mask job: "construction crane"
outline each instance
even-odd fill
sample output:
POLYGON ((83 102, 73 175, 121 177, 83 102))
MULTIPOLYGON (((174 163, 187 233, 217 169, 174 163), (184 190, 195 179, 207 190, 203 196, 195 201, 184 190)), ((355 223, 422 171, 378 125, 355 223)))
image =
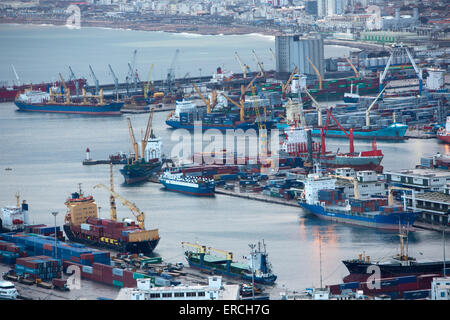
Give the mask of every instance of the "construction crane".
POLYGON ((140 158, 139 155, 138 145, 135 138, 134 132, 132 127, 130 118, 128 117, 127 116, 127 121, 130 135, 132 147, 135 153, 135 156, 133 162, 139 159, 140 158))
POLYGON ((265 74, 263 62, 260 61, 254 50, 252 50, 253 55, 255 56, 256 60, 261 72, 263 77, 265 77, 265 74))
POLYGON ((304 88, 306 93, 312 101, 315 106, 318 113, 318 126, 321 127, 322 125, 322 115, 321 111, 322 107, 314 98, 310 93, 308 89, 306 87, 304 88))
POLYGON ((353 182, 354 190, 354 199, 360 199, 360 195, 358 182, 357 178, 353 177, 349 177, 337 175, 329 175, 330 177, 339 179, 348 180, 353 182))
POLYGON ((366 109, 365 114, 366 122, 366 126, 370 126, 370 112, 371 110, 378 100, 382 95, 386 88, 387 87, 384 87, 373 101, 370 106, 366 109))
POLYGON ((118 92, 119 88, 119 83, 118 79, 115 74, 110 64, 108 64, 108 66, 109 68, 114 81, 115 91, 114 90, 117 99, 118 101, 118 96, 119 96, 118 92))
POLYGON ((320 73, 316 67, 309 58, 310 57, 306 57, 309 62, 314 70, 317 76, 319 83, 319 90, 320 90, 324 89, 322 87, 322 77, 320 73))
POLYGON ((119 200, 123 205, 128 207, 135 217, 137 221, 138 226, 141 230, 145 230, 145 213, 141 211, 140 210, 140 209, 136 207, 136 205, 132 203, 115 192, 103 184, 99 184, 94 186, 94 188, 102 187, 103 188, 110 192, 110 194, 115 197, 114 198, 119 200))
POLYGON ((207 253, 206 252, 206 246, 195 244, 187 242, 181 242, 181 243, 183 247, 185 246, 192 247, 197 249, 198 253, 203 254, 207 253))
POLYGON ((152 122, 154 111, 154 109, 152 109, 150 113, 147 125, 145 134, 143 139, 141 143, 142 158, 145 158, 145 151, 151 131, 152 131, 152 122))
POLYGON ((174 67, 175 63, 180 51, 179 49, 176 49, 175 54, 168 70, 167 76, 167 80, 168 90, 170 91, 172 87, 175 77, 174 67))
POLYGON ((69 68, 68 66, 70 72, 69 81, 74 81, 76 91, 76 95, 79 96, 79 82, 78 82, 72 69, 70 65, 69 68))
POLYGON ((282 98, 285 99, 285 92, 287 88, 291 82, 295 73, 297 73, 297 68, 295 65, 294 69, 291 74, 288 80, 284 85, 283 82, 281 86, 282 88, 282 98))
POLYGON ((144 96, 146 100, 148 98, 148 94, 150 90, 151 85, 152 86, 151 82, 151 78, 154 66, 154 64, 152 64, 150 68, 149 74, 148 75, 148 79, 147 83, 144 88, 144 96))
POLYGON ((90 73, 91 76, 95 84, 95 94, 99 94, 99 82, 91 66, 92 65, 89 65, 90 73))
POLYGON ((21 82, 19 77, 14 66, 14 65, 11 64, 11 66, 13 70, 13 72, 17 80, 19 87, 21 84, 21 82))
POLYGON ((355 74, 356 79, 357 78, 360 78, 360 75, 356 68, 352 63, 350 59, 345 55, 344 56, 344 57, 350 65, 353 70, 355 74))
POLYGON ((70 93, 70 89, 67 87, 63 77, 61 73, 59 73, 60 78, 63 86, 65 98, 65 103, 67 104, 71 103, 70 93))
POLYGON ((192 82, 193 87, 202 100, 205 104, 207 109, 207 113, 208 115, 211 111, 211 102, 210 100, 205 98, 200 91, 197 86, 193 83, 192 82))
POLYGON ((243 77, 244 79, 247 78, 247 71, 250 71, 250 69, 248 65, 243 63, 237 52, 235 52, 235 57, 239 63, 243 73, 243 77))

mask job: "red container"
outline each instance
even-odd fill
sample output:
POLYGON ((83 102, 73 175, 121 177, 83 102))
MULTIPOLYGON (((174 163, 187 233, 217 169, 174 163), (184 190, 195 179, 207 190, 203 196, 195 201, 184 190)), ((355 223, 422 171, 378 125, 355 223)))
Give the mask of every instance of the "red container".
POLYGON ((80 258, 72 256, 71 257, 71 261, 78 263, 82 262, 81 261, 80 258))

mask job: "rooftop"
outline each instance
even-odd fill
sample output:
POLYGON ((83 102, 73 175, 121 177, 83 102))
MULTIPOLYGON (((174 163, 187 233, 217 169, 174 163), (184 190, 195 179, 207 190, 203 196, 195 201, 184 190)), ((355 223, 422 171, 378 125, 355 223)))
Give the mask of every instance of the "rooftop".
POLYGON ((419 168, 415 169, 405 169, 398 171, 386 171, 385 174, 389 174, 406 175, 411 176, 411 175, 424 177, 427 178, 435 177, 438 178, 442 178, 446 177, 450 178, 450 172, 446 170, 434 169, 424 169, 419 168))

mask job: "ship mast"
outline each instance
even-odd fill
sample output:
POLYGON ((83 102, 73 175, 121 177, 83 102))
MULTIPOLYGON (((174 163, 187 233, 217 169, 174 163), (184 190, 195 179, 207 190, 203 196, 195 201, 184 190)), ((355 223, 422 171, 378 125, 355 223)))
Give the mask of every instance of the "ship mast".
POLYGON ((16 204, 17 208, 20 208, 20 195, 18 191, 15 195, 16 199, 16 204))

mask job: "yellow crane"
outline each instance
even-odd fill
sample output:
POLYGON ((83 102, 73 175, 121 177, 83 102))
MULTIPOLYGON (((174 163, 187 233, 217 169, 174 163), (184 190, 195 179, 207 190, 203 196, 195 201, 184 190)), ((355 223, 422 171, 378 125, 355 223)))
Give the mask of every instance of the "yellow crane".
POLYGON ((229 102, 233 104, 240 109, 240 121, 244 121, 245 117, 244 110, 244 100, 240 100, 240 104, 238 104, 224 93, 221 93, 221 95, 225 97, 229 102))
POLYGON ((60 78, 63 86, 65 98, 65 103, 67 104, 71 103, 70 95, 70 91, 66 85, 66 84, 63 77, 61 73, 59 73, 60 78))
POLYGON ((151 83, 151 76, 153 71, 154 65, 153 63, 150 68, 149 74, 148 75, 148 79, 147 83, 144 88, 144 94, 146 100, 148 97, 148 93, 152 84, 151 83))
POLYGON ((148 142, 149 137, 152 130, 152 122, 154 111, 154 109, 152 109, 150 113, 147 125, 145 134, 141 142, 141 146, 142 158, 145 158, 145 152, 146 146, 148 142))
POLYGON ((348 180, 353 182, 354 188, 354 198, 356 199, 360 199, 360 195, 358 182, 357 178, 353 177, 349 177, 337 175, 328 175, 331 177, 339 179, 348 180))
POLYGON ((231 261, 232 261, 233 257, 233 253, 232 252, 224 251, 226 250, 217 249, 210 247, 208 247, 208 250, 213 251, 224 254, 226 256, 226 260, 231 261))
POLYGON ((250 69, 248 65, 242 62, 242 61, 239 56, 237 52, 235 52, 235 56, 240 65, 241 68, 243 73, 243 77, 244 79, 247 78, 247 71, 250 71, 250 69))
POLYGON ((211 111, 211 102, 210 100, 205 98, 200 91, 197 86, 193 83, 192 82, 193 87, 202 100, 205 104, 207 109, 207 113, 208 115, 211 111))
POLYGON ((110 194, 115 197, 114 198, 120 200, 123 205, 128 207, 135 217, 137 221, 138 226, 141 230, 145 230, 145 213, 141 211, 137 208, 135 204, 132 203, 115 192, 103 184, 98 184, 93 187, 96 188, 101 187, 105 189, 110 192, 110 194))
POLYGON ((314 98, 310 93, 308 89, 306 87, 304 88, 306 93, 312 101, 315 106, 318 113, 318 126, 322 127, 322 113, 321 111, 322 107, 314 98))
POLYGON ((206 252, 206 246, 195 244, 187 242, 181 242, 181 243, 183 247, 185 246, 192 247, 197 249, 198 253, 203 254, 207 253, 206 252))
POLYGON ((322 90, 322 77, 320 73, 316 67, 309 58, 310 57, 306 57, 309 62, 314 70, 318 78, 319 82, 319 90, 322 90))
POLYGON ((286 83, 281 85, 282 87, 282 93, 284 96, 286 88, 288 87, 292 80, 295 73, 297 73, 297 67, 295 67, 286 83))
POLYGON ((366 122, 366 126, 370 126, 370 112, 373 107, 378 100, 381 95, 382 95, 386 88, 386 85, 380 92, 377 96, 373 101, 370 106, 366 109, 365 114, 366 122))
POLYGON ((130 118, 128 117, 127 116, 127 121, 130 135, 131 141, 132 146, 135 153, 135 156, 133 162, 139 159, 139 154, 138 145, 135 138, 134 132, 132 127, 130 118))
MULTIPOLYGON (((110 219, 114 221, 117 221, 117 213, 115 201, 113 194, 110 194, 110 219)), ((113 166, 111 161, 110 166, 110 190, 114 192, 113 172, 113 166)))
MULTIPOLYGON (((263 122, 260 116, 259 110, 259 106, 256 99, 255 98, 255 88, 254 86, 252 87, 253 101, 256 117, 256 121, 258 122, 259 134, 260 149, 259 152, 260 156, 265 157, 267 156, 267 136, 266 123, 265 125, 266 120, 265 118, 265 122, 263 122)), ((266 117, 266 110, 264 107, 264 113, 266 117)))
POLYGON ((393 192, 391 191, 396 190, 411 191, 412 193, 412 206, 415 207, 415 190, 411 188, 400 187, 394 186, 389 186, 388 189, 388 204, 389 206, 393 206, 394 204, 394 199, 393 192))
POLYGON ((350 59, 345 55, 344 56, 344 57, 350 65, 353 70, 355 74, 356 79, 357 78, 360 78, 360 75, 356 68, 352 63, 350 59))

